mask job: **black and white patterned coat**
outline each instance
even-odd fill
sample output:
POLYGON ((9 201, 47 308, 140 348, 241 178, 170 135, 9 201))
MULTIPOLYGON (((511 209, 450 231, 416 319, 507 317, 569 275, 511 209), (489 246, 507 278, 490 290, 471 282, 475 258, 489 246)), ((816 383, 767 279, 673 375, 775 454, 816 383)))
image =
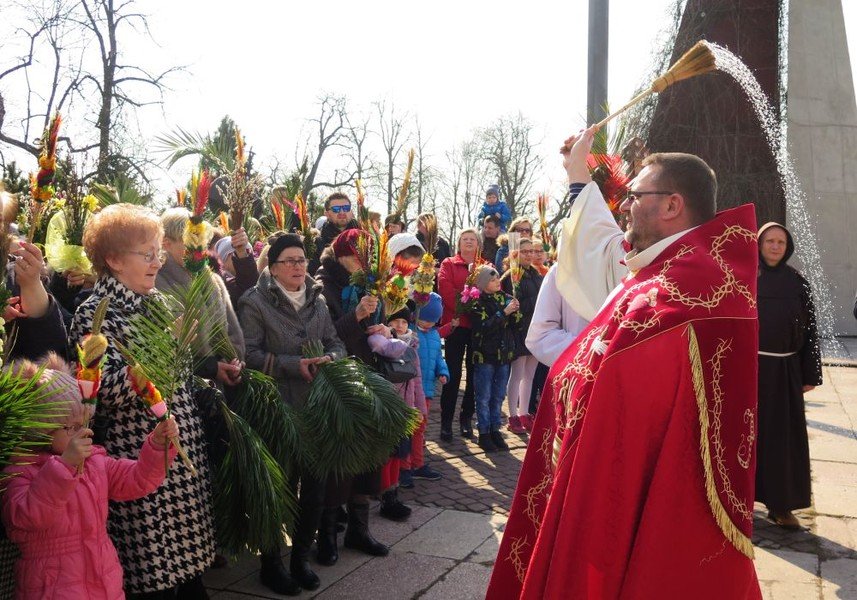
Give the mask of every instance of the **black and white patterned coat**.
MULTIPOLYGON (((202 574, 212 561, 214 554, 214 538, 208 461, 200 415, 186 385, 181 387, 171 400, 171 409, 180 426, 182 445, 199 473, 195 477, 179 459, 174 462, 163 485, 151 495, 136 501, 111 503, 107 529, 118 552, 124 572, 126 592, 137 593, 169 589, 202 574)), ((117 349, 115 341, 123 342, 130 327, 130 317, 143 311, 145 296, 134 293, 111 276, 103 276, 96 284, 91 295, 77 310, 72 323, 69 342, 72 348, 90 333, 94 310, 103 297, 110 297, 110 303, 102 331, 109 341, 96 412, 98 422, 108 421, 101 441, 110 456, 136 458, 143 441, 157 423, 129 383, 126 370, 127 364, 117 349)))

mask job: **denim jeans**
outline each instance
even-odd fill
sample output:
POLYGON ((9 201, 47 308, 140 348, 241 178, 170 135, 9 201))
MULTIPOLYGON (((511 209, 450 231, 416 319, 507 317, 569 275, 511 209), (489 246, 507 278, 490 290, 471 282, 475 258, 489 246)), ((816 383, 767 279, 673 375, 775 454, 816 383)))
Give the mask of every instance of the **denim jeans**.
POLYGON ((509 377, 510 368, 509 364, 486 364, 473 364, 474 374, 474 387, 478 430, 480 434, 492 431, 499 431, 501 427, 501 409, 504 398, 509 377))

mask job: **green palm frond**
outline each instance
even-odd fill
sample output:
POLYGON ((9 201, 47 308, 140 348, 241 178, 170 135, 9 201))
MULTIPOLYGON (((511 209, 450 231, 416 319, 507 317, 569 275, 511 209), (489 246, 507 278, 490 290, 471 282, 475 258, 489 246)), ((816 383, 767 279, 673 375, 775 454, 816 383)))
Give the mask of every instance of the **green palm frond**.
MULTIPOLYGON (((619 155, 629 139, 627 124, 623 119, 609 124, 596 132, 592 145, 591 154, 598 155, 619 155)), ((605 114, 610 114, 609 106, 604 105, 605 114)))
POLYGON ((198 156, 212 162, 217 166, 220 173, 225 173, 233 170, 235 162, 233 147, 228 143, 228 139, 223 137, 216 139, 210 136, 190 132, 179 127, 174 131, 155 138, 155 151, 166 154, 167 168, 171 167, 178 161, 187 156, 198 156))
POLYGON ((230 398, 231 409, 242 417, 257 432, 288 477, 293 473, 296 466, 304 463, 303 450, 300 440, 296 414, 292 408, 282 401, 278 388, 273 379, 257 371, 246 369, 242 372, 242 380, 230 398))
POLYGON ((211 301, 214 285, 209 272, 204 276, 194 277, 189 286, 147 299, 143 312, 132 316, 126 346, 122 349, 129 358, 129 362, 139 363, 146 375, 161 392, 165 399, 170 399, 180 385, 195 371, 206 357, 198 350, 204 341, 220 356, 229 360, 237 356, 225 330, 226 325, 218 318, 211 301), (199 327, 199 323, 205 323, 206 327, 199 327), (205 334, 208 339, 200 339, 205 334))
POLYGON ((330 475, 341 477, 353 475, 376 468, 385 462, 394 448, 402 438, 412 433, 419 423, 420 417, 418 411, 407 407, 392 385, 362 364, 352 359, 345 359, 325 364, 317 373, 305 403, 299 413, 299 420, 309 467, 317 478, 323 479, 330 475))
POLYGON ((34 448, 45 444, 48 440, 46 433, 57 426, 49 421, 56 416, 60 407, 46 400, 56 392, 52 388, 48 388, 39 382, 43 370, 38 371, 32 378, 23 378, 15 374, 9 369, 0 370, 0 489, 5 478, 1 470, 8 465, 13 457, 24 455, 34 448))
POLYGON ((239 357, 228 335, 227 324, 218 312, 211 299, 216 296, 216 285, 213 279, 214 275, 210 270, 206 268, 194 277, 189 285, 175 287, 163 293, 171 298, 182 314, 197 324, 205 323, 205 327, 195 329, 195 335, 190 342, 195 356, 203 358, 200 348, 206 346, 219 357, 228 361, 239 357))
POLYGON ((229 436, 228 449, 216 474, 213 488, 215 521, 219 546, 230 554, 239 554, 246 548, 255 552, 275 549, 282 542, 284 527, 290 527, 294 520, 296 508, 296 500, 288 484, 287 478, 261 438, 247 422, 221 402, 221 410, 229 436))
POLYGON ((104 207, 119 203, 124 203, 138 205, 147 205, 151 199, 151 196, 141 193, 133 180, 125 175, 120 173, 107 183, 93 183, 90 189, 90 193, 98 199, 100 206, 104 207))
POLYGON ((168 403, 181 385, 190 378, 194 365, 193 343, 195 339, 194 311, 185 311, 171 296, 152 296, 145 301, 143 311, 132 316, 125 345, 117 344, 119 350, 123 353, 130 364, 139 364, 146 376, 159 390, 168 403))

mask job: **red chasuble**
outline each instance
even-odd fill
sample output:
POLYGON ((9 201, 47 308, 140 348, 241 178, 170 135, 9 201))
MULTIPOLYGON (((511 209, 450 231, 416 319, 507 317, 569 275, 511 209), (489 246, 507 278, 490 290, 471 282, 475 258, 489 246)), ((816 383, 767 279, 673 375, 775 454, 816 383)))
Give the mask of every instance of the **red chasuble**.
POLYGON ((758 335, 755 298, 758 260, 754 208, 750 204, 720 213, 667 247, 649 266, 630 274, 591 323, 554 363, 547 381, 487 595, 489 599, 523 598, 534 599, 729 599, 762 598, 754 568, 751 539, 754 490, 758 335))

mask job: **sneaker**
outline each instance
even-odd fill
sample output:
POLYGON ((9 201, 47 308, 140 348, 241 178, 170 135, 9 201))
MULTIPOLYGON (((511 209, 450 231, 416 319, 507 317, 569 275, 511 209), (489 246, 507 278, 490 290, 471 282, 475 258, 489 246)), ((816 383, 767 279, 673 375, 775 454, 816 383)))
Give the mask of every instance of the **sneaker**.
POLYGON ((490 433, 490 437, 496 448, 501 451, 509 451, 510 449, 502 435, 499 431, 493 431, 490 433))
POLYGON ((534 415, 531 415, 522 415, 520 418, 521 423, 524 428, 528 433, 532 431, 533 426, 534 422, 534 415))
POLYGON ((453 439, 453 435, 451 430, 447 430, 441 429, 440 436, 440 440, 444 442, 451 442, 453 439))
POLYGON ((478 443, 479 447, 483 449, 484 452, 488 453, 492 453, 498 450, 492 439, 491 435, 487 433, 479 433, 478 443))
POLYGON ((429 465, 425 464, 418 469, 417 469, 412 472, 412 479, 418 479, 432 481, 436 481, 442 479, 443 476, 440 472, 433 470, 429 465))
POLYGON ((513 416, 509 418, 508 429, 513 433, 519 435, 523 434, 527 431, 522 424, 522 418, 517 416, 513 416))
POLYGON ((399 477, 399 487, 403 489, 410 489, 414 487, 413 479, 414 479, 415 472, 411 470, 401 470, 399 477))

